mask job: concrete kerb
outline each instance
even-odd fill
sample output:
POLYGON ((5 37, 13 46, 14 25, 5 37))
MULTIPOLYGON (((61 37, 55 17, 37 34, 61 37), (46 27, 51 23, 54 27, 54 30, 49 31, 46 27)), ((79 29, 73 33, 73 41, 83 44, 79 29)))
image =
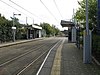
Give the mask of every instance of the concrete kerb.
POLYGON ((37 39, 26 40, 14 42, 3 44, 0 45, 0 48, 5 47, 6 47, 19 44, 30 42, 38 40, 43 40, 43 38, 35 38, 37 39))
POLYGON ((100 63, 96 60, 94 56, 92 56, 93 61, 99 66, 100 66, 100 63))

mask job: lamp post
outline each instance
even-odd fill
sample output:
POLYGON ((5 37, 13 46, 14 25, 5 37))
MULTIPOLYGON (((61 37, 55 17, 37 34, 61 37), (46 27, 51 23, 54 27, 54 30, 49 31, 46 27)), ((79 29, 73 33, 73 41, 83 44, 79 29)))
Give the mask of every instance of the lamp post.
POLYGON ((28 25, 27 20, 28 18, 26 16, 26 20, 27 32, 27 39, 29 39, 29 35, 28 32, 29 34, 28 29, 28 25))
POLYGON ((16 32, 15 21, 14 22, 15 18, 15 15, 19 15, 20 16, 22 14, 15 14, 13 11, 13 24, 12 28, 13 32, 13 42, 15 42, 15 36, 16 32))
POLYGON ((86 0, 86 30, 84 32, 84 39, 83 46, 84 44, 83 49, 83 63, 87 64, 91 63, 91 32, 89 30, 88 17, 88 0, 86 0))

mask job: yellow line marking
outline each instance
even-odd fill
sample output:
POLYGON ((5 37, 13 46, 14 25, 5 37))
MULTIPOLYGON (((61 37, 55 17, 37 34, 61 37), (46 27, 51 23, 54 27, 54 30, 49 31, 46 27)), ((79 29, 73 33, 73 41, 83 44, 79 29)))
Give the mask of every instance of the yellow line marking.
POLYGON ((66 39, 64 39, 61 44, 58 48, 54 59, 53 66, 51 71, 51 75, 60 75, 60 71, 61 63, 61 52, 63 44, 65 40, 66 39))

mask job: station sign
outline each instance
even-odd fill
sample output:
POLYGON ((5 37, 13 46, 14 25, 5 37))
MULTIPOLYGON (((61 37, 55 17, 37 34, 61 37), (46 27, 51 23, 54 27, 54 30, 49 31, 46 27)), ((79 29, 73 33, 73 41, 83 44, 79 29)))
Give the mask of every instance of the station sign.
POLYGON ((63 26, 61 27, 70 27, 74 26, 74 23, 70 21, 61 20, 61 23, 59 23, 63 26))
POLYGON ((12 29, 16 30, 16 27, 12 27, 12 29))

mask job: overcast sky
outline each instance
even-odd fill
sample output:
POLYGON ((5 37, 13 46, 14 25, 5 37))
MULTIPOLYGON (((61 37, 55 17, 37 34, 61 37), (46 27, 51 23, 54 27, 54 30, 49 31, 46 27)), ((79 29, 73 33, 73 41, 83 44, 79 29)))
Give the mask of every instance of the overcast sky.
POLYGON ((67 20, 72 18, 73 13, 73 9, 75 9, 75 11, 78 7, 78 5, 77 0, 40 0, 42 1, 38 0, 10 0, 12 1, 7 0, 0 0, 0 13, 6 17, 8 19, 13 16, 13 11, 15 14, 19 14, 20 12, 21 16, 15 16, 19 19, 20 23, 24 23, 25 25, 26 21, 26 17, 28 17, 27 21, 30 25, 31 24, 33 23, 33 19, 35 24, 36 23, 39 24, 44 22, 55 25, 57 27, 61 30, 63 30, 65 29, 61 27, 60 22, 62 20, 67 20), (19 5, 25 9, 28 10, 26 11, 22 9, 13 3, 19 4, 17 5, 19 5), (6 2, 7 4, 6 4, 2 2, 6 2), (58 6, 59 11, 57 9, 58 6), (10 2, 13 1, 14 3, 10 2), (9 4, 10 6, 6 5, 9 4), (42 3, 43 1, 44 5, 42 3), (13 7, 10 7, 11 5, 13 7), (48 11, 47 9, 48 7, 48 11), (58 12, 60 11, 60 13, 58 12), (15 10, 16 9, 18 10, 15 10), (30 12, 27 12, 28 11, 30 12))

